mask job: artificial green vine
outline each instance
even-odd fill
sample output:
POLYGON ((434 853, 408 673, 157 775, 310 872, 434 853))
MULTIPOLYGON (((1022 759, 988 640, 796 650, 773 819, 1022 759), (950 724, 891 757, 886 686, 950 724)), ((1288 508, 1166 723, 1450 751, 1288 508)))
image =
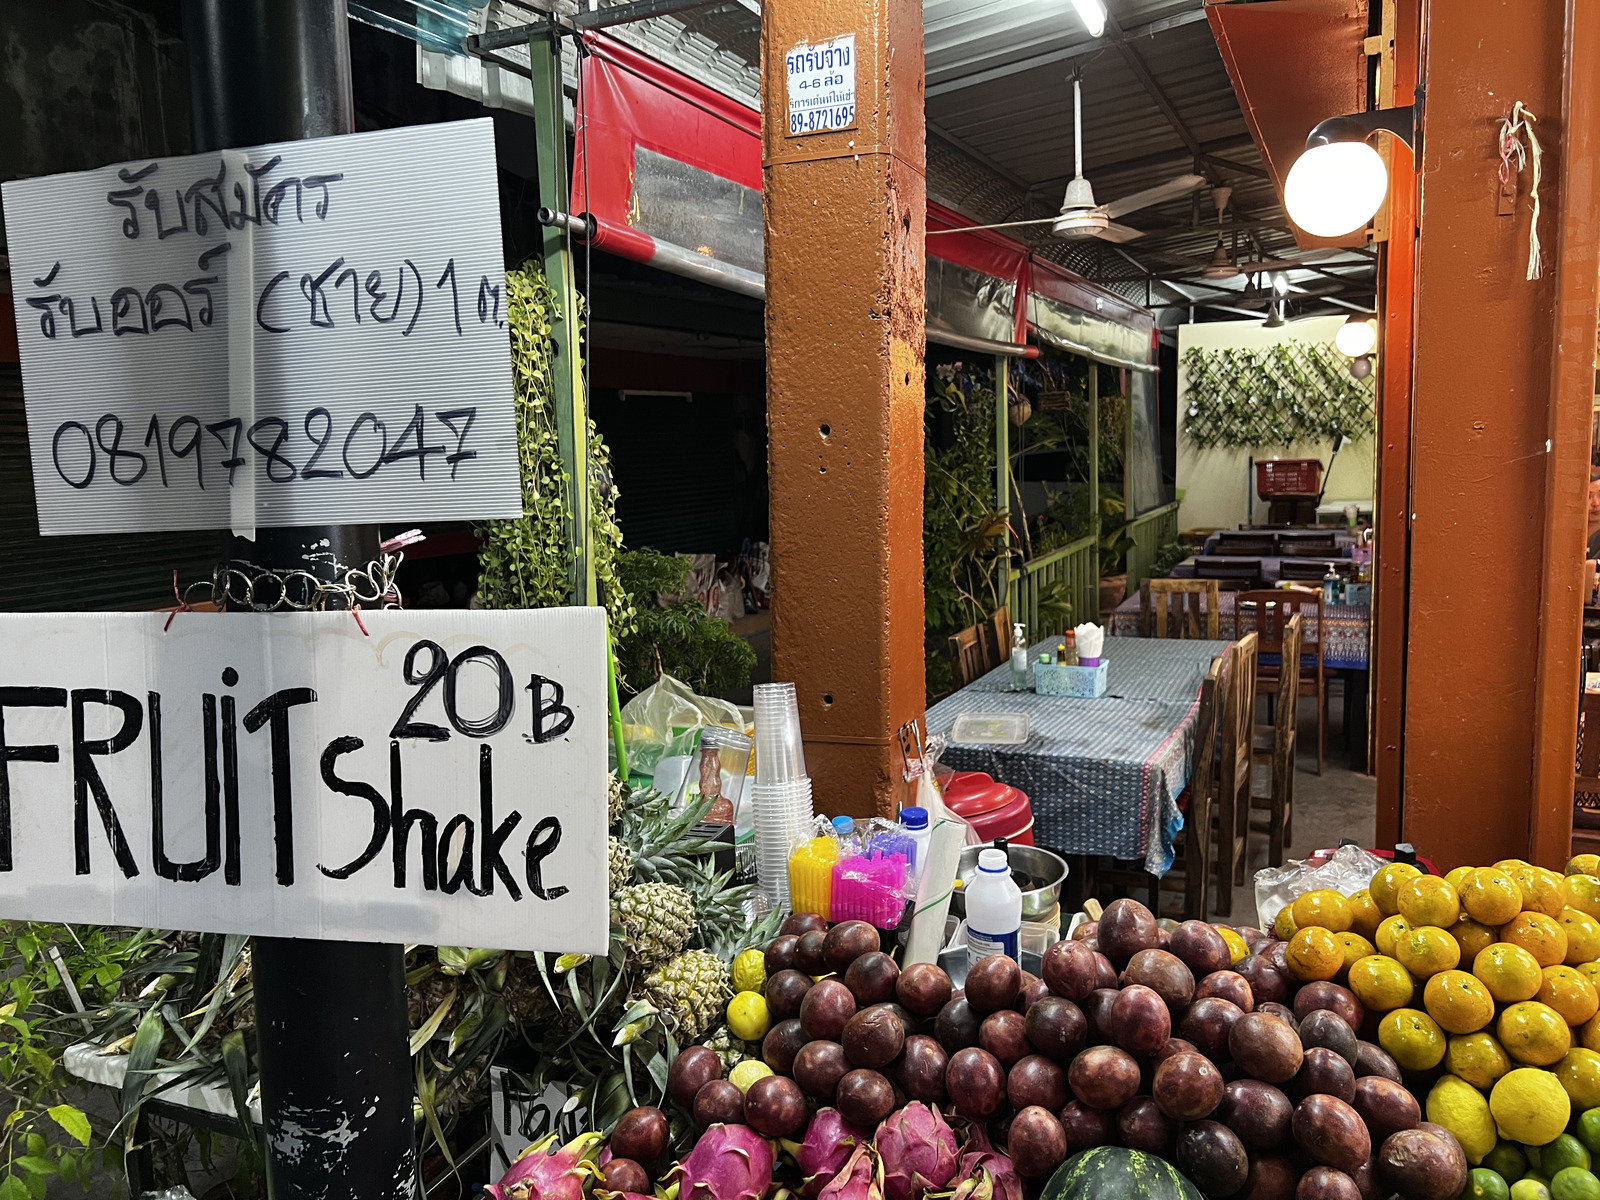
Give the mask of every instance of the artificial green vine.
POLYGON ((1216 446, 1245 448, 1331 441, 1337 433, 1354 439, 1370 434, 1375 426, 1373 376, 1360 381, 1350 374, 1348 361, 1330 346, 1297 342, 1281 342, 1264 350, 1189 348, 1184 357, 1187 408, 1183 426, 1188 439, 1203 449, 1216 446))

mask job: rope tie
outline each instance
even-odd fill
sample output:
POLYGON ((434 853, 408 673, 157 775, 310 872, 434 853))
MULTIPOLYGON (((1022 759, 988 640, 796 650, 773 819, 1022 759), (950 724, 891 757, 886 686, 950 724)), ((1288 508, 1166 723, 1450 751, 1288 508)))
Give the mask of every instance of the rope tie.
POLYGON ((1542 277, 1542 257, 1537 225, 1541 209, 1539 192, 1542 176, 1542 148, 1533 128, 1539 119, 1519 101, 1514 104, 1510 115, 1503 121, 1500 133, 1500 155, 1499 178, 1505 188, 1514 190, 1514 178, 1531 160, 1532 174, 1530 194, 1532 202, 1529 255, 1526 279, 1532 281, 1542 277), (1525 135, 1527 143, 1525 148, 1522 140, 1525 135))

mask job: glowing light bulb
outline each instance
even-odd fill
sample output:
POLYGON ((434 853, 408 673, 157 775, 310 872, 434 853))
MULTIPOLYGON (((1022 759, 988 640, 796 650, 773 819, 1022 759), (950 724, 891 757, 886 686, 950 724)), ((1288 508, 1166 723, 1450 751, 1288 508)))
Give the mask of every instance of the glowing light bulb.
POLYGON ((1340 326, 1335 336, 1335 347, 1347 357, 1354 359, 1371 354, 1377 345, 1377 333, 1374 322, 1370 320, 1353 319, 1340 326))
POLYGON ((1285 206, 1291 219, 1304 231, 1318 237, 1337 237, 1362 228, 1377 212, 1387 192, 1388 174, 1382 158, 1369 143, 1335 141, 1306 150, 1291 168, 1284 187, 1285 206))
POLYGON ((1103 35, 1107 20, 1107 11, 1103 0, 1073 0, 1074 7, 1091 37, 1099 38, 1103 35))

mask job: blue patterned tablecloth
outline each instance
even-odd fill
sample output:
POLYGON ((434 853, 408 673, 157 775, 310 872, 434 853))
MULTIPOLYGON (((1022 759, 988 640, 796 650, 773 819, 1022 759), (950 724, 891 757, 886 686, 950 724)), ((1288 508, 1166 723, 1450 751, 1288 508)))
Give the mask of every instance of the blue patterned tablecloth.
MULTIPOLYGON (((1175 801, 1190 776, 1199 687, 1212 658, 1226 651, 1227 641, 1108 640, 1105 648, 1108 665, 1108 695, 1086 700, 1009 691, 1008 666, 991 672, 927 711, 927 730, 948 736, 957 718, 966 713, 1024 712, 1030 719, 1029 741, 1015 747, 951 743, 943 759, 956 770, 981 770, 1029 795, 1037 843, 1059 851, 1144 860, 1147 870, 1161 875, 1172 866, 1174 838, 1183 826, 1175 801)), ((1054 637, 1032 649, 1030 658, 1056 643, 1054 637)))

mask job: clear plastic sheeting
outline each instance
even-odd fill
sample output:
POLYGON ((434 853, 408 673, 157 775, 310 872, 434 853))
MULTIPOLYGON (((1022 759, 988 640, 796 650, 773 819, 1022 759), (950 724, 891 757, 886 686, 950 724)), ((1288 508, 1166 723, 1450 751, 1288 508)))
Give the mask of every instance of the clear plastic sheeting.
POLYGON ((1127 465, 1127 499, 1129 517, 1139 515, 1172 501, 1171 488, 1163 481, 1160 457, 1160 424, 1158 378, 1155 374, 1130 373, 1128 380, 1129 442, 1132 453, 1127 465))
POLYGON ((657 240, 761 274, 764 270, 761 192, 639 145, 634 149, 634 185, 630 215, 633 227, 657 240))
POLYGON ((926 317, 928 336, 936 341, 940 333, 1007 343, 1016 341, 1016 280, 998 278, 975 269, 928 255, 926 261, 926 317))
POLYGON ((347 11, 351 19, 412 39, 420 46, 439 52, 461 54, 463 38, 481 29, 481 24, 474 25, 475 10, 482 10, 488 0, 472 3, 468 0, 350 0, 347 11))
POLYGON ((1150 362, 1150 333, 1099 316, 1031 291, 1028 297, 1028 318, 1041 340, 1058 349, 1081 355, 1102 363, 1144 373, 1154 373, 1158 368, 1150 362))

